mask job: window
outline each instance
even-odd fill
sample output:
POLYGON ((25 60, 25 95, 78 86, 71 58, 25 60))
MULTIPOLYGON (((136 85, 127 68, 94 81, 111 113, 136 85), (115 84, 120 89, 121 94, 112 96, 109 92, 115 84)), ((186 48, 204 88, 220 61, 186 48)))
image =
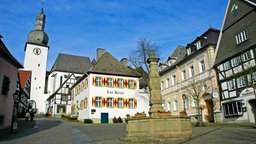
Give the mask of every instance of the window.
POLYGON ((169 79, 168 77, 166 80, 166 88, 170 87, 169 86, 169 82, 170 84, 169 79))
POLYGON ((246 86, 246 84, 245 77, 243 76, 238 78, 237 79, 237 84, 238 88, 240 88, 246 86))
POLYGON ((172 111, 172 106, 171 102, 168 102, 168 110, 171 111, 172 111))
POLYGON ((201 48, 201 41, 197 41, 195 44, 195 45, 197 48, 197 50, 201 48))
POLYGON ((178 109, 178 100, 174 100, 173 102, 174 106, 174 111, 177 111, 178 109))
POLYGON ((249 72, 247 76, 249 86, 253 85, 252 84, 256 84, 256 72, 249 72), (253 83, 252 82, 253 80, 253 83))
POLYGON ((113 106, 113 98, 107 98, 107 107, 112 108, 113 106))
POLYGON ((225 70, 229 70, 231 68, 230 61, 228 61, 224 63, 224 68, 225 70))
POLYGON ((204 72, 206 70, 205 65, 205 64, 204 60, 200 60, 199 62, 200 72, 204 72))
POLYGON ((239 33, 235 36, 236 42, 236 44, 239 44, 247 40, 248 39, 248 35, 247 31, 243 31, 239 33))
POLYGON ((96 97, 96 105, 94 106, 98 107, 102 107, 102 98, 100 97, 96 97))
POLYGON ((108 87, 113 87, 113 78, 108 78, 108 87))
POLYGON ((123 98, 118 98, 118 108, 123 108, 123 98))
POLYGON ((163 90, 164 83, 165 82, 161 81, 161 90, 163 90))
POLYGON ((239 57, 235 57, 237 58, 233 58, 231 61, 231 63, 232 67, 238 66, 240 63, 241 62, 239 57))
POLYGON ((182 70, 182 79, 183 81, 186 80, 186 70, 182 70))
POLYGON ((192 98, 191 101, 191 107, 196 107, 196 103, 194 98, 192 98))
POLYGON ((192 64, 189 68, 190 71, 189 72, 190 77, 193 77, 195 74, 194 70, 194 66, 192 64))
POLYGON ((134 108, 134 99, 129 99, 129 108, 134 108))
POLYGON ((5 76, 3 78, 2 87, 1 94, 7 96, 9 89, 10 84, 10 80, 9 77, 5 76))
POLYGON ((187 50, 187 55, 190 55, 191 54, 191 50, 190 46, 187 50))
POLYGON ((232 102, 223 104, 224 114, 225 118, 236 117, 242 116, 242 103, 239 101, 235 102, 232 102))
POLYGON ((172 75, 172 85, 175 85, 176 83, 176 75, 172 75))
POLYGON ((230 90, 234 90, 235 88, 234 79, 227 81, 228 83, 228 89, 230 90))
POLYGON ((246 51, 248 52, 242 54, 242 60, 245 62, 253 58, 252 57, 252 56, 250 51, 246 51))
POLYGON ((132 80, 128 80, 129 86, 130 89, 134 88, 134 81, 132 80))
POLYGON ((96 77, 96 86, 102 86, 102 78, 100 77, 96 77))
POLYGON ((118 82, 118 86, 119 88, 123 88, 123 79, 120 79, 119 77, 118 82))

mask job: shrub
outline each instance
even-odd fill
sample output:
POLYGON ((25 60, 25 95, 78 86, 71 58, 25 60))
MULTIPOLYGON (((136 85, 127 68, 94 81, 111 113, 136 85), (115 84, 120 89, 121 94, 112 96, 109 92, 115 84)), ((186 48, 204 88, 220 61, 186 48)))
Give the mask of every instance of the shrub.
POLYGON ((92 123, 94 122, 90 119, 84 119, 84 123, 92 123))
POLYGON ((68 120, 77 120, 78 117, 76 116, 72 117, 69 117, 68 120))

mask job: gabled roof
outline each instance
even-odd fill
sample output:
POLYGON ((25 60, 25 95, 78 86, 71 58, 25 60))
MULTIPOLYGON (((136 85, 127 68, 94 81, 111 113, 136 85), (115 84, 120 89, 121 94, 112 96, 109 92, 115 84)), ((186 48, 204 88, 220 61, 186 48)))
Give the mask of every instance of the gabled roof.
POLYGON ((23 70, 19 70, 18 72, 20 83, 21 88, 24 89, 24 87, 31 74, 31 71, 23 70))
POLYGON ((90 73, 94 73, 107 74, 118 75, 129 76, 140 77, 140 74, 133 70, 127 67, 123 64, 120 62, 109 53, 107 52, 105 52, 102 56, 96 63, 92 68, 92 69, 87 72, 90 73))
POLYGON ((59 54, 51 70, 51 72, 56 71, 66 72, 75 73, 83 74, 88 71, 91 67, 92 65, 89 57, 77 56, 65 54, 59 54))
POLYGON ((18 68, 23 68, 23 66, 16 60, 17 59, 13 57, 13 56, 9 51, 1 39, 2 37, 0 34, 0 57, 3 57, 6 61, 10 62, 10 63, 18 68))
POLYGON ((221 32, 222 32, 219 38, 219 40, 216 52, 215 61, 214 65, 216 66, 221 63, 226 61, 228 59, 235 56, 240 53, 241 53, 251 47, 255 47, 256 43, 255 38, 256 38, 255 34, 256 30, 255 21, 256 12, 255 11, 256 6, 255 4, 256 0, 230 0, 226 9, 226 11, 222 26, 221 32), (236 35, 246 30, 248 34, 249 39, 239 44, 236 43, 236 35), (237 7, 235 11, 231 11, 233 10, 235 5, 237 7))

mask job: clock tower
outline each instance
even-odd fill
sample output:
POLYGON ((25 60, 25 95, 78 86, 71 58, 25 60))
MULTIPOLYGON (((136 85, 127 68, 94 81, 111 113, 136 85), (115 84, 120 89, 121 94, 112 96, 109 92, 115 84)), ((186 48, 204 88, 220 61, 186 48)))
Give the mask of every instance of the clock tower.
POLYGON ((43 7, 38 15, 37 14, 36 20, 35 29, 31 31, 28 35, 28 39, 25 45, 24 69, 32 71, 31 80, 30 100, 34 100, 36 103, 37 112, 41 113, 45 113, 46 111, 46 99, 45 88, 46 78, 47 58, 48 54, 49 46, 47 46, 49 40, 48 35, 44 32, 45 22, 46 17, 44 14, 43 7))

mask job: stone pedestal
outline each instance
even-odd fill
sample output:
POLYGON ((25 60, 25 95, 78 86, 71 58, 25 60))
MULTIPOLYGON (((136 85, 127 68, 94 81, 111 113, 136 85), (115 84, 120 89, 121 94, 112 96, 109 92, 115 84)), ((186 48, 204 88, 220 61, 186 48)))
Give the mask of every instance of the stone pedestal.
POLYGON ((153 117, 155 118, 150 117, 134 119, 130 119, 127 124, 126 129, 126 137, 121 140, 132 142, 149 142, 168 141, 174 139, 183 139, 191 137, 192 133, 190 118, 186 117, 163 116, 162 116, 160 117, 153 117))

